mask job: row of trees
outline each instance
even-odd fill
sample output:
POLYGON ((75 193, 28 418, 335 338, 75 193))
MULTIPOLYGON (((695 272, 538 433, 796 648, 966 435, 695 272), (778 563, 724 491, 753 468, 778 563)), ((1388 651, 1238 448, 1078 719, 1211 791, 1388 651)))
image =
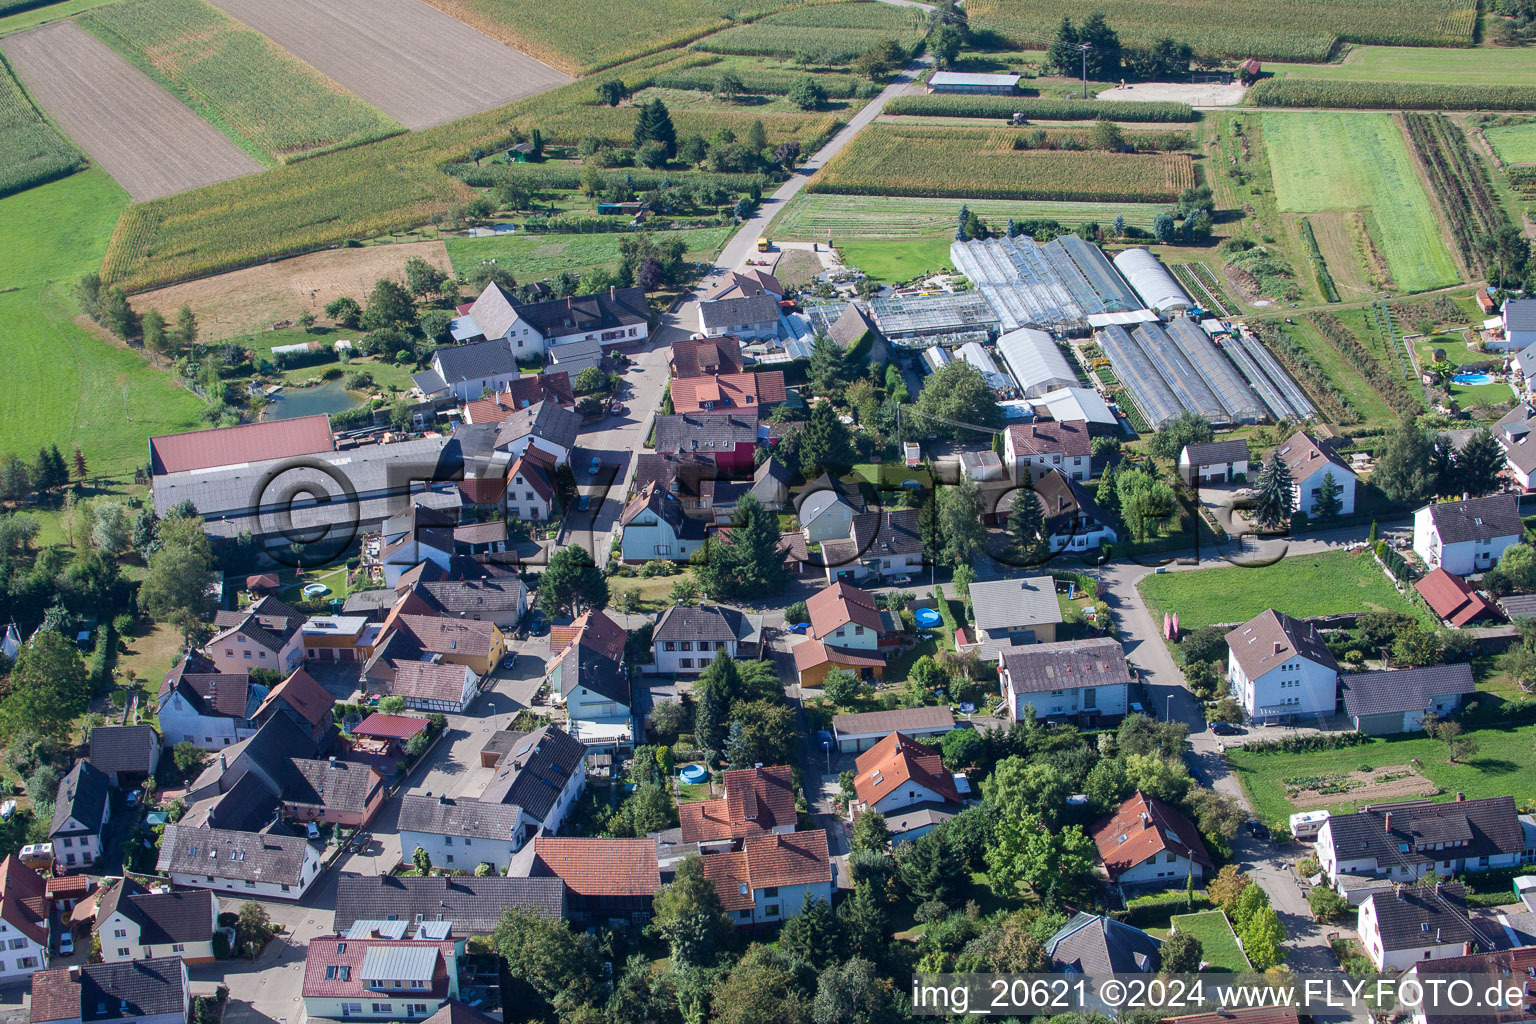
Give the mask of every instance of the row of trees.
POLYGON ((1204 70, 1219 66, 1219 60, 1198 56, 1190 45, 1164 36, 1145 48, 1123 46, 1116 32, 1101 12, 1095 12, 1076 25, 1069 16, 1064 16, 1047 51, 1047 64, 1063 76, 1077 77, 1086 72, 1088 80, 1111 81, 1124 77, 1145 81, 1179 81, 1187 77, 1192 62, 1204 70))

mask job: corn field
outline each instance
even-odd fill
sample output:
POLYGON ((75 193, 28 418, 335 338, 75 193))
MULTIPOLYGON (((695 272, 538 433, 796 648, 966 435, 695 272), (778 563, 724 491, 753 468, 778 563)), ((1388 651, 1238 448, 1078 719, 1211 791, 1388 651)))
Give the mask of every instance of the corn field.
POLYGON ((872 3, 841 3, 791 9, 745 25, 739 25, 693 43, 695 49, 707 52, 792 58, 808 64, 844 64, 877 45, 892 39, 910 53, 926 32, 924 16, 919 10, 872 3))
MULTIPOLYGON (((1191 45, 1197 52, 1226 57, 1313 62, 1328 60, 1340 42, 1391 45, 1436 46, 1471 46, 1477 17, 1476 0, 1288 0, 1282 3, 1252 4, 1237 8, 1224 0, 1116 0, 1103 11, 1125 45, 1148 46, 1164 35, 1191 45)), ((1021 48, 1039 48, 1050 44, 1064 15, 1079 21, 1095 8, 1063 0, 974 0, 966 5, 972 27, 1000 33, 1021 48)))
POLYGON ((201 0, 131 0, 89 10, 77 19, 84 27, 135 64, 169 86, 169 90, 220 129, 245 141, 270 163, 378 139, 403 130, 400 125, 326 77, 201 0))
POLYGON ((1264 107, 1287 107, 1408 110, 1536 110, 1536 86, 1524 85, 1431 84, 1396 82, 1360 82, 1293 79, 1264 79, 1249 90, 1248 97, 1253 104, 1264 107))
POLYGON ((840 194, 1078 201, 1172 202, 1182 190, 1194 185, 1193 165, 1187 154, 1128 154, 1097 151, 1041 150, 1020 151, 988 149, 989 131, 950 131, 872 124, 810 182, 809 191, 840 194))
POLYGON ((4 59, 0 57, 0 197, 69 175, 83 163, 83 157, 60 132, 45 120, 23 91, 4 59))
POLYGON ((1093 120, 1105 118, 1123 122, 1192 122, 1198 117, 1192 107, 1182 103, 1044 99, 1035 97, 985 96, 933 94, 897 96, 886 105, 884 113, 894 115, 1010 119, 1015 112, 1022 113, 1027 120, 1093 120))

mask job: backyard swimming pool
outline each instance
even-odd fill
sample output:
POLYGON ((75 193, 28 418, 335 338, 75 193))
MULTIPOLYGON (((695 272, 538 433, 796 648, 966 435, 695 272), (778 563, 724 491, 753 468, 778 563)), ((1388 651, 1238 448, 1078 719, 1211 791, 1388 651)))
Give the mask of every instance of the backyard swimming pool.
POLYGON ((1494 377, 1485 373, 1459 373, 1452 377, 1453 383, 1465 385, 1480 385, 1489 384, 1494 382, 1494 377))

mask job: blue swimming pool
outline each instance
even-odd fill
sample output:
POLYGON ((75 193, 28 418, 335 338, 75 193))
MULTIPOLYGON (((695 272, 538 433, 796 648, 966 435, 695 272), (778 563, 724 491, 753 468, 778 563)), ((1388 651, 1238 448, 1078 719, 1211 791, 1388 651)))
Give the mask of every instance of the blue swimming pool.
POLYGON ((919 608, 914 611, 914 620, 919 627, 930 628, 938 626, 942 620, 940 615, 936 610, 928 608, 919 608))
POLYGON ((1468 385, 1481 385, 1493 383, 1494 379, 1491 375, 1484 373, 1460 373, 1453 376, 1452 381, 1457 384, 1468 385))
POLYGON ((682 782, 690 784, 696 784, 704 782, 708 777, 708 771, 703 765, 691 764, 680 769, 679 776, 682 782))

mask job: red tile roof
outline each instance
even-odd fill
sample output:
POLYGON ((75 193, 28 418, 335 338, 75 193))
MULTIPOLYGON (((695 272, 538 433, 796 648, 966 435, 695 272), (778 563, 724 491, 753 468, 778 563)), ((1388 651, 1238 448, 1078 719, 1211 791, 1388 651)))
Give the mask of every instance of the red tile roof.
POLYGON ((716 376, 704 375, 672 380, 671 392, 675 413, 680 414, 706 412, 731 412, 778 404, 785 400, 787 392, 782 371, 766 371, 758 373, 729 373, 716 376))
POLYGON ((30 1020, 35 1024, 50 1021, 76 1019, 81 1017, 80 986, 79 977, 73 974, 70 968, 37 971, 31 977, 31 1001, 30 1020))
POLYGON ((352 734, 369 738, 406 740, 428 729, 428 720, 416 717, 371 713, 354 729, 352 734))
POLYGON ((1415 588, 1438 617, 1450 622, 1453 626, 1462 627, 1479 618, 1492 614, 1493 607, 1461 578, 1439 566, 1414 584, 1415 588))
POLYGON ((319 727, 330 721, 335 700, 325 688, 301 667, 270 691, 258 709, 256 717, 261 718, 266 711, 280 700, 284 702, 313 726, 319 727))
POLYGON ((725 796, 716 799, 682 804, 678 807, 683 841, 691 843, 743 837, 770 831, 776 826, 793 825, 796 820, 793 771, 788 765, 729 771, 724 778, 725 796))
POLYGON ((707 855, 702 858, 704 876, 714 884, 723 910, 728 913, 753 909, 754 901, 745 852, 733 851, 707 855))
POLYGON ((959 804, 960 798, 951 774, 944 770, 940 753, 898 732, 893 732, 857 758, 855 788, 859 800, 871 806, 910 782, 927 788, 947 801, 959 804))
POLYGON ((1139 791, 1120 806, 1115 813, 1094 825, 1090 832, 1112 880, 1129 869, 1164 851, 1176 853, 1210 869, 1213 864, 1193 824, 1181 813, 1159 800, 1146 797, 1139 791))
POLYGON ((536 837, 534 875, 544 877, 559 877, 572 892, 584 896, 618 896, 653 895, 661 887, 655 842, 650 839, 617 839, 536 837))
POLYGON ((313 455, 334 450, 334 444, 328 415, 322 414, 151 437, 149 441, 152 473, 158 475, 268 460, 313 455))
POLYGON ((1008 427, 1008 437, 1017 456, 1059 454, 1071 456, 1086 456, 1090 454, 1091 440, 1086 421, 1044 421, 1030 424, 1015 424, 1008 427))
POLYGON ((821 830, 785 834, 778 833, 760 837, 749 837, 744 841, 743 849, 752 886, 756 888, 812 884, 831 881, 832 877, 826 832, 821 830))
POLYGON ((612 660, 618 660, 622 657, 629 634, 600 610, 592 609, 576 619, 572 624, 576 631, 574 642, 593 649, 612 660))
POLYGON ((824 640, 842 626, 852 624, 878 632, 882 629, 882 621, 873 596, 840 580, 810 598, 807 603, 812 633, 816 638, 824 640))
POLYGON ((568 371, 556 372, 522 376, 518 380, 509 382, 505 389, 491 397, 478 399, 468 403, 465 410, 466 420, 474 424, 502 422, 519 409, 526 408, 541 401, 550 401, 569 409, 576 403, 573 388, 568 371))
POLYGON ((47 944, 48 903, 45 880, 35 870, 23 864, 14 856, 7 856, 0 864, 0 919, 38 943, 47 944))
POLYGON ((884 658, 872 652, 855 651, 827 645, 818 640, 811 639, 798 644, 793 651, 797 672, 803 673, 812 668, 828 663, 843 667, 854 668, 885 666, 884 658))

